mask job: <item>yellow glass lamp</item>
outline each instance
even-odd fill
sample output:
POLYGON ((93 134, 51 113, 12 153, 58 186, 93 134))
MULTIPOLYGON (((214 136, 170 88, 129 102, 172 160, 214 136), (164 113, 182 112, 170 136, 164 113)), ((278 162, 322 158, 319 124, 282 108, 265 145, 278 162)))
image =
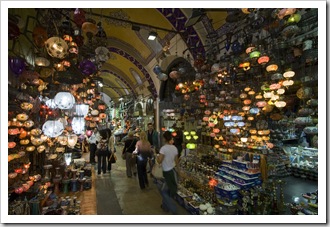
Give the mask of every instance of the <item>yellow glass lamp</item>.
POLYGON ((301 19, 301 15, 299 13, 295 13, 293 14, 288 18, 287 23, 289 24, 294 23, 298 23, 301 19))
POLYGON ((193 143, 189 143, 185 146, 189 149, 192 150, 196 149, 196 144, 193 143))

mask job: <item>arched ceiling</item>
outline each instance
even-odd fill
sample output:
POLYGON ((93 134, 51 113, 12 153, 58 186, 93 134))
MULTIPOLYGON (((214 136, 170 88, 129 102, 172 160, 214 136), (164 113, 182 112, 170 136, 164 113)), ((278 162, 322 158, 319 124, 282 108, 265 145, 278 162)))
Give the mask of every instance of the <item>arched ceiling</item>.
MULTIPOLYGON (((226 9, 203 9, 203 16, 199 22, 192 26, 186 27, 185 24, 192 14, 192 9, 164 8, 83 8, 79 10, 85 11, 85 19, 97 23, 101 22, 101 26, 106 34, 106 47, 110 52, 110 58, 99 67, 100 72, 99 74, 103 79, 104 86, 100 89, 116 102, 121 97, 144 97, 149 96, 156 98, 159 91, 160 83, 153 71, 153 67, 157 64, 160 64, 161 59, 168 55, 181 55, 188 54, 194 59, 199 54, 205 55, 205 46, 207 43, 208 35, 216 32, 225 22, 227 11, 226 9), (158 35, 157 39, 153 41, 146 39, 150 31, 155 31, 158 35)), ((22 16, 27 18, 27 26, 23 29, 28 36, 33 31, 33 27, 39 23, 43 26, 47 26, 47 23, 54 20, 54 17, 46 19, 45 17, 55 14, 58 21, 56 25, 61 26, 64 20, 69 20, 73 29, 80 28, 74 22, 74 13, 75 9, 57 9, 39 9, 35 10, 27 9, 9 9, 9 14, 22 16), (37 21, 32 19, 37 17, 37 21)), ((88 47, 88 39, 84 33, 85 48, 93 48, 98 46, 98 43, 94 43, 88 47)))

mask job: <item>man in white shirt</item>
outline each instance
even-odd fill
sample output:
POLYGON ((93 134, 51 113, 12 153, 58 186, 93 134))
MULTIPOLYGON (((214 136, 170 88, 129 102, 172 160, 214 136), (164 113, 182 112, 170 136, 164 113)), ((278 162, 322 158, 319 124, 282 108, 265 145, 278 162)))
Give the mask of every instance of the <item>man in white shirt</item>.
POLYGON ((95 157, 95 155, 97 147, 97 143, 99 140, 99 133, 96 127, 95 127, 93 132, 92 135, 88 138, 87 139, 88 144, 89 142, 90 158, 90 163, 92 164, 96 164, 95 157))

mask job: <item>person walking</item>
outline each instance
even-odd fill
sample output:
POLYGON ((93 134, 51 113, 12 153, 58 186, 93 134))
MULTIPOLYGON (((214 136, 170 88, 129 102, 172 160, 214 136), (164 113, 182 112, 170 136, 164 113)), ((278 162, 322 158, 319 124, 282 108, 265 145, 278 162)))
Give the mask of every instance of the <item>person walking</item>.
POLYGON ((89 142, 90 159, 90 163, 93 164, 95 164, 96 163, 95 158, 97 146, 97 142, 99 139, 99 134, 97 128, 95 127, 93 132, 92 135, 88 138, 87 139, 88 144, 89 142))
POLYGON ((156 157, 156 161, 162 165, 164 180, 163 184, 159 188, 163 199, 162 200, 161 208, 165 210, 165 211, 169 211, 173 214, 177 214, 177 208, 174 199, 176 195, 178 186, 177 183, 177 174, 174 167, 178 166, 179 159, 178 156, 178 152, 177 148, 173 144, 174 140, 170 131, 165 131, 163 135, 165 140, 165 144, 161 147, 159 153, 156 157))
MULTIPOLYGON (((153 124, 149 122, 147 126, 148 128, 146 132, 147 134, 147 138, 150 144, 151 144, 151 148, 156 151, 157 154, 159 151, 159 133, 155 130, 153 124)), ((148 174, 149 173, 150 173, 152 169, 153 165, 155 161, 156 160, 152 159, 149 162, 148 174)))
POLYGON ((103 174, 106 174, 107 166, 108 152, 109 154, 108 147, 108 142, 109 144, 108 137, 108 133, 105 131, 107 130, 103 130, 99 131, 100 136, 100 140, 98 141, 96 154, 97 156, 98 166, 97 170, 98 175, 100 175, 102 170, 103 174))
POLYGON ((106 131, 107 131, 108 141, 108 152, 109 150, 107 160, 108 160, 107 169, 108 172, 111 172, 112 167, 112 163, 110 159, 111 155, 114 155, 116 153, 115 142, 115 138, 110 128, 107 128, 106 131))
POLYGON ((136 148, 133 154, 136 155, 137 165, 137 169, 138 175, 139 185, 141 189, 145 189, 146 185, 147 187, 149 186, 149 182, 148 180, 146 167, 149 160, 153 158, 153 153, 152 151, 150 142, 148 141, 146 133, 143 130, 140 134, 140 139, 136 144, 136 148))
POLYGON ((137 172, 136 162, 136 158, 135 156, 134 158, 132 154, 136 147, 137 140, 134 136, 134 132, 132 131, 131 131, 128 133, 128 137, 126 141, 125 142, 123 150, 123 155, 125 155, 126 167, 126 173, 127 177, 132 177, 132 172, 134 175, 135 176, 137 172))

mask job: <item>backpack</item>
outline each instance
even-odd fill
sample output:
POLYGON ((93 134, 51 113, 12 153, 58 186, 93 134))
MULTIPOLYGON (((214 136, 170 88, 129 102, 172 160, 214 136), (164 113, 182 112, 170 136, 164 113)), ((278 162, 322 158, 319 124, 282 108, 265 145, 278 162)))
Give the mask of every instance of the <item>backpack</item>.
POLYGON ((107 151, 108 149, 108 142, 103 140, 102 140, 98 143, 100 143, 100 147, 99 150, 103 151, 107 151))

